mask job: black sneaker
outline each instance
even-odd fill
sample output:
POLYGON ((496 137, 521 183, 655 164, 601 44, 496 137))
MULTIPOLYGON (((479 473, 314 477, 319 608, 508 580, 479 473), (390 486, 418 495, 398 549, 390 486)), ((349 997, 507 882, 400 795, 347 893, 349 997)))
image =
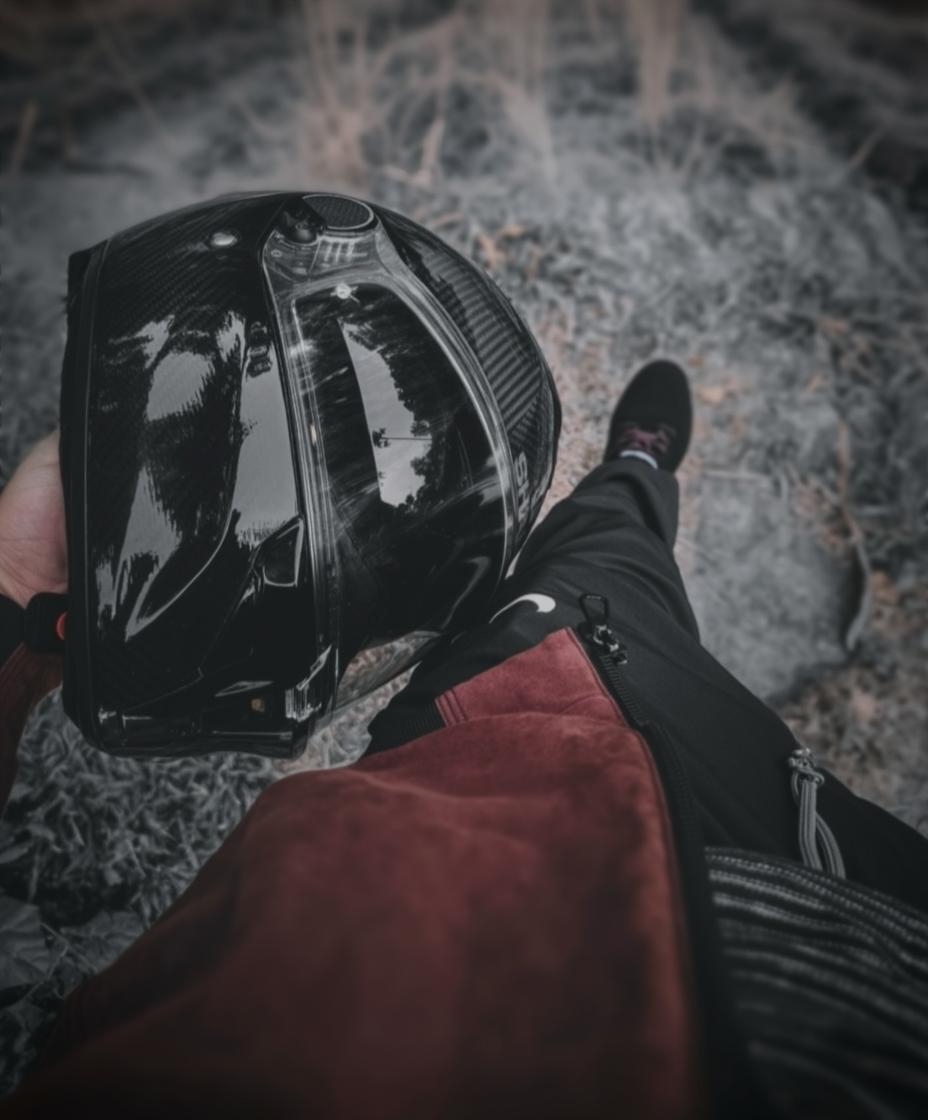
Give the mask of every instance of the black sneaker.
POLYGON ((666 360, 655 360, 644 366, 634 377, 623 393, 613 413, 604 461, 616 460, 623 452, 633 452, 651 457, 660 469, 674 472, 682 460, 689 443, 692 426, 692 405, 686 374, 677 364, 666 360))

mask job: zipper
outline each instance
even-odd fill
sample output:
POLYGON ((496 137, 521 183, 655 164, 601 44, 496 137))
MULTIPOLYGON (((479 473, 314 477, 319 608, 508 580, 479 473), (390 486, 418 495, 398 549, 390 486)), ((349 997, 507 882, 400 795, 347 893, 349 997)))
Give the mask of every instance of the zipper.
POLYGON ((761 1091, 748 1058, 744 1040, 735 1027, 733 1008, 713 904, 698 812, 682 759, 662 728, 647 716, 626 676, 631 653, 611 624, 608 598, 598 594, 584 593, 578 598, 585 620, 577 627, 590 652, 593 664, 630 726, 641 735, 655 765, 669 813, 692 960, 692 972, 698 1015, 704 1034, 704 1055, 719 1115, 771 1117, 770 1102, 761 1091))
POLYGON ((675 824, 679 813, 679 822, 686 835, 678 836, 678 844, 691 840, 702 852, 702 841, 696 808, 685 772, 677 752, 659 727, 648 719, 629 684, 625 672, 629 659, 629 649, 610 625, 608 600, 601 595, 583 594, 579 600, 586 620, 579 632, 593 647, 598 669, 629 723, 646 739, 663 783, 671 787, 675 824))

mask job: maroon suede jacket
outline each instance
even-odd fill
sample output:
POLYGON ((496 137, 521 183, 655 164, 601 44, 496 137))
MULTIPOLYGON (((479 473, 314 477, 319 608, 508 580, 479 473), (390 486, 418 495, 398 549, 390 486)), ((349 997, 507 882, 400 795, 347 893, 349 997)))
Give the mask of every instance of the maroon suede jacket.
MULTIPOLYGON (((649 745, 626 721, 573 631, 563 631, 443 695, 438 702, 446 727, 345 769, 288 776, 267 789, 182 896, 118 961, 69 997, 42 1066, 0 1108, 2 1116, 418 1118, 521 1116, 679 1118, 718 1114, 717 1072, 710 1075, 705 1011, 697 994, 699 970, 672 823, 649 745)), ((32 703, 58 681, 55 660, 18 649, 0 672, 0 762, 4 796, 12 782, 15 746, 32 703)))

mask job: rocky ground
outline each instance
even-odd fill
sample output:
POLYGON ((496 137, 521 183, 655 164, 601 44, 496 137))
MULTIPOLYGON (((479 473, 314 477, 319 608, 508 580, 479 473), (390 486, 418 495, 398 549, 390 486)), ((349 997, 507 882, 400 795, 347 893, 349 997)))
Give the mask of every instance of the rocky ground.
MULTIPOLYGON (((927 326, 928 86, 922 73, 928 21, 839 0, 713 0, 688 9, 682 0, 520 0, 500 6, 488 0, 307 0, 300 6, 104 0, 76 15, 10 4, 20 15, 0 31, 0 48, 12 62, 0 83, 2 323, 0 359, 0 484, 32 441, 56 424, 67 254, 150 215, 230 190, 295 186, 340 188, 371 197, 427 223, 498 276, 538 335, 556 376, 566 416, 552 498, 563 496, 598 459, 612 402, 637 364, 660 353, 678 358, 692 374, 698 410, 694 447, 681 472, 684 495, 678 554, 709 649, 780 711, 839 777, 920 828, 928 828, 928 497, 928 330, 927 326)), ((109 760, 82 744, 53 696, 35 714, 21 748, 20 778, 0 831, 0 1082, 16 1083, 66 991, 119 952, 175 896, 280 767, 248 757, 148 763, 109 760)), ((359 755, 376 698, 323 731, 300 766, 346 761, 359 755)))

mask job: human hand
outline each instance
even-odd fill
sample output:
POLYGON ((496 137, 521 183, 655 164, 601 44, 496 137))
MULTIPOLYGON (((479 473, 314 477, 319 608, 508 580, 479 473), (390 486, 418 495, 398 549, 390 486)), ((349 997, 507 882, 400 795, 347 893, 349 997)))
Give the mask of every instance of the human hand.
POLYGON ((0 495, 0 592, 25 607, 32 596, 41 592, 63 593, 67 588, 67 560, 63 494, 59 466, 59 433, 55 431, 37 443, 22 462, 0 495))

